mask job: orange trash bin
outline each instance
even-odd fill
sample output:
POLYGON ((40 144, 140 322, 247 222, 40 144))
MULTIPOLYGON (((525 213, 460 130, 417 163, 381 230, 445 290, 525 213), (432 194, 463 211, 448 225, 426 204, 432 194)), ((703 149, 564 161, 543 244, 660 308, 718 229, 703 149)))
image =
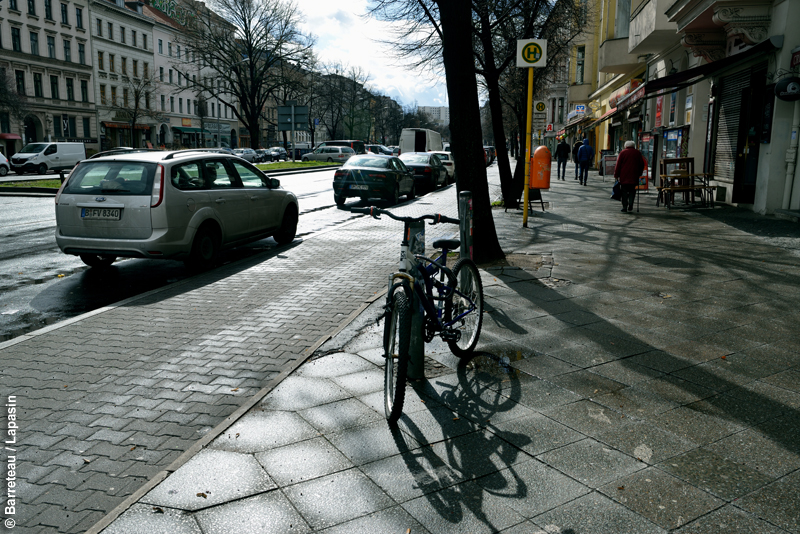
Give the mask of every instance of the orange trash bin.
POLYGON ((534 189, 550 189, 551 159, 552 161, 551 153, 546 146, 538 146, 534 152, 530 166, 529 188, 534 189))

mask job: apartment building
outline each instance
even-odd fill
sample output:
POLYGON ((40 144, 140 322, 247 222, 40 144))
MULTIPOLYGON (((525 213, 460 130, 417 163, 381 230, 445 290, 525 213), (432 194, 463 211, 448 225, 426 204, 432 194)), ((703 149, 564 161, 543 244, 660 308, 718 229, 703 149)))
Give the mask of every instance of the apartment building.
POLYGON ((29 112, 23 120, 17 120, 5 113, 0 115, 0 141, 4 153, 8 158, 28 143, 40 141, 78 141, 86 143, 87 151, 95 151, 99 148, 93 83, 94 79, 91 55, 91 39, 89 7, 86 1, 30 0, 8 0, 0 5, 0 46, 3 50, 0 56, 0 72, 19 93, 26 96, 29 112))

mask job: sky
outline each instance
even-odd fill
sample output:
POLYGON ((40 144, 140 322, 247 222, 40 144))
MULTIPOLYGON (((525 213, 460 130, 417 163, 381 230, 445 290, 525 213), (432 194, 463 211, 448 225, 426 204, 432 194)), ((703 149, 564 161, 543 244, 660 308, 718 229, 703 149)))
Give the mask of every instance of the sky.
POLYGON ((305 15, 304 31, 315 34, 317 38, 315 52, 321 62, 338 62, 351 66, 359 66, 370 75, 367 85, 393 98, 405 107, 416 102, 418 106, 448 106, 446 88, 443 80, 438 83, 423 73, 411 71, 400 65, 390 49, 378 41, 389 35, 388 28, 390 24, 362 17, 367 11, 367 0, 296 0, 298 8, 305 15))

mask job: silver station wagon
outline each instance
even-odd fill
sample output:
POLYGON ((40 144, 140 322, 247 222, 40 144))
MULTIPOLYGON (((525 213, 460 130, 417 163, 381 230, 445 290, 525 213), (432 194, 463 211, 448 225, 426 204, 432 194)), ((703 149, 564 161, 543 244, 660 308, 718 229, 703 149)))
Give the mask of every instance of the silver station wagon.
POLYGON ((221 249, 272 236, 279 244, 290 243, 295 237, 299 213, 296 195, 280 187, 280 182, 238 157, 203 150, 186 150, 167 152, 135 152, 84 160, 76 166, 56 195, 56 242, 63 252, 79 256, 88 265, 95 267, 109 266, 117 257, 127 257, 184 260, 189 267, 202 269, 213 265, 221 249))

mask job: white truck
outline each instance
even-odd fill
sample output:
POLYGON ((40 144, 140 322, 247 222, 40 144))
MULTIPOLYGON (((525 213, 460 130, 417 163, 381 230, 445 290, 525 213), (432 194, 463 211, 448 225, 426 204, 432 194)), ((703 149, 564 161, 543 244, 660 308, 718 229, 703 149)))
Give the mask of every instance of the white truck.
POLYGON ((401 133, 399 146, 400 148, 400 154, 411 152, 421 152, 442 151, 443 147, 440 133, 432 130, 419 128, 404 128, 401 133))

